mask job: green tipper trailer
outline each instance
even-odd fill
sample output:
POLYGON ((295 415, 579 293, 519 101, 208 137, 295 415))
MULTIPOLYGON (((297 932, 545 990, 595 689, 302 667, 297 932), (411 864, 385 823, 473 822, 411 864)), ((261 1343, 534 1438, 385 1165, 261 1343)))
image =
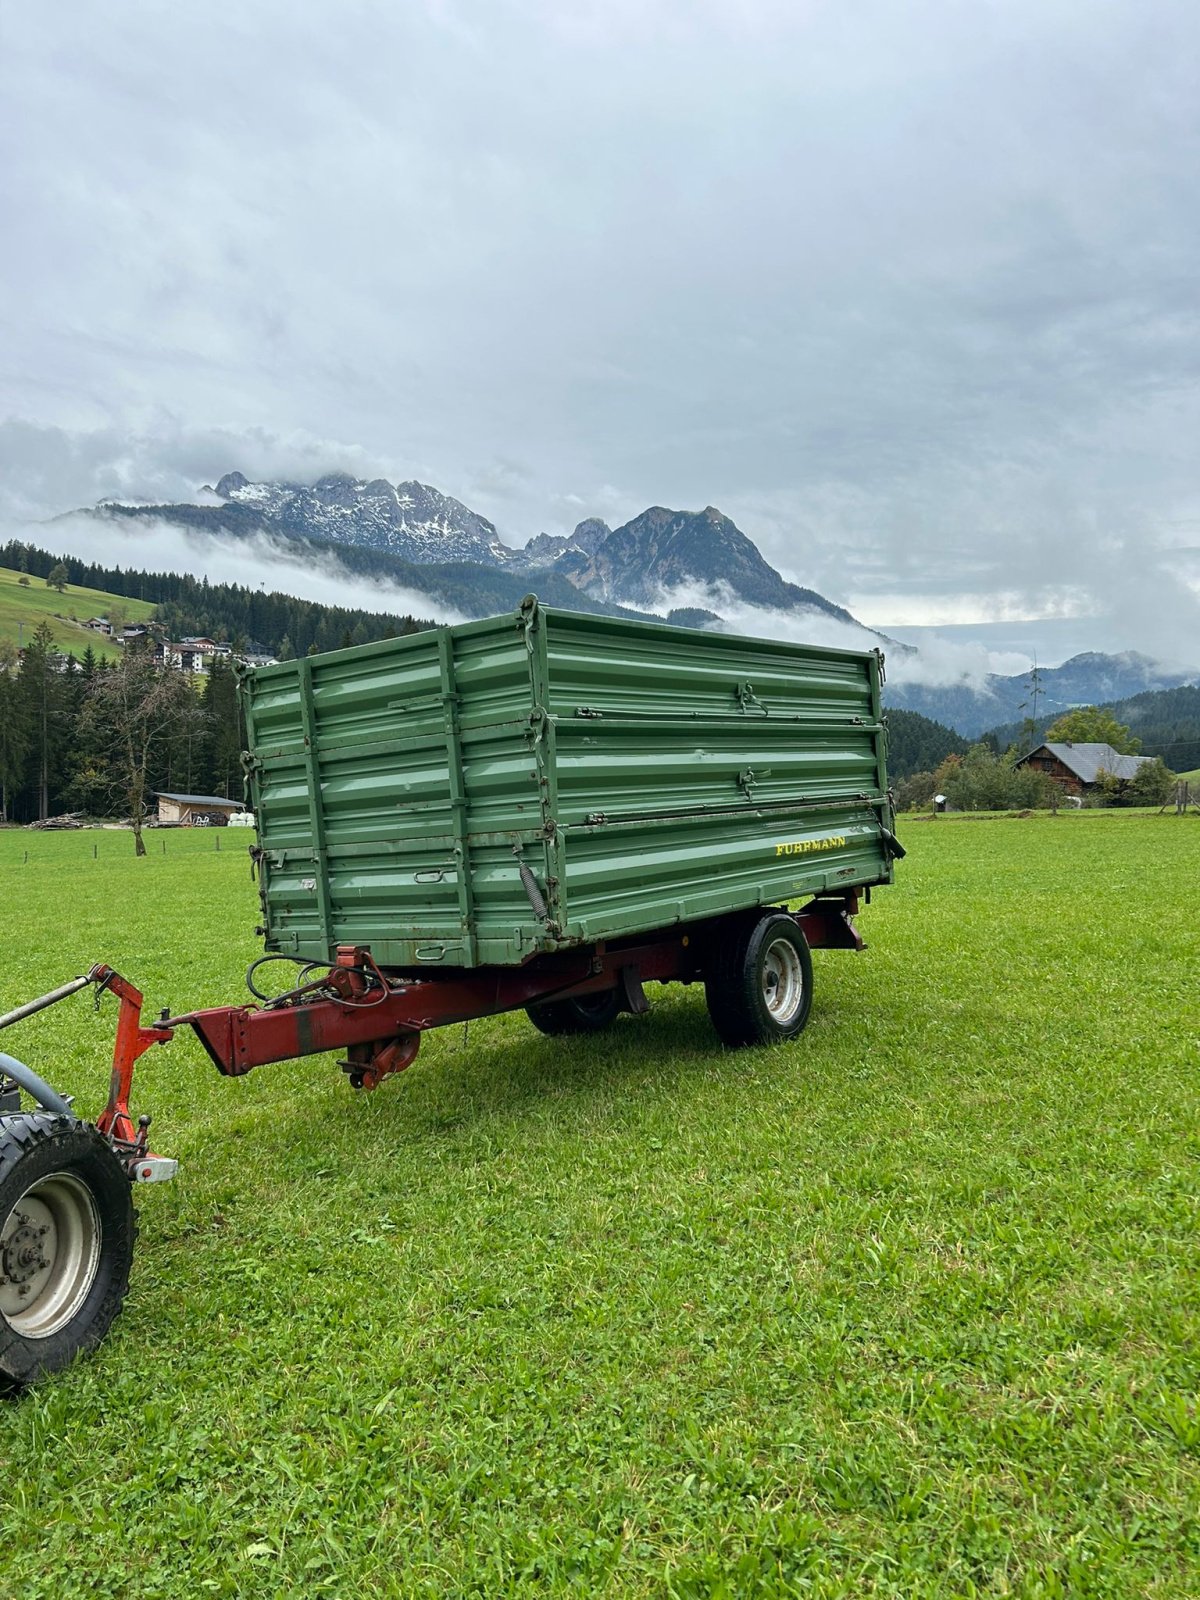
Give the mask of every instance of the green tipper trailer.
POLYGON ((266 949, 304 962, 333 963, 339 949, 358 948, 384 971, 416 976, 528 965, 539 958, 694 925, 702 935, 726 919, 819 896, 821 918, 846 923, 858 890, 891 881, 895 842, 885 766, 885 731, 880 710, 881 655, 772 642, 559 611, 528 598, 513 614, 249 671, 243 683, 250 799, 257 818, 266 949))

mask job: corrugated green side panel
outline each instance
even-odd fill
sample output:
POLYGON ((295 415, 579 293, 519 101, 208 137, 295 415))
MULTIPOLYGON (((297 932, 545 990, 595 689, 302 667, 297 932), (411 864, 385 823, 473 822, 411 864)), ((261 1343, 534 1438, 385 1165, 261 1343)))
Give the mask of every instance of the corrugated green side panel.
POLYGON ((876 656, 775 644, 527 607, 517 614, 256 670, 245 679, 251 793, 259 824, 269 949, 326 960, 338 944, 365 944, 387 966, 512 964, 560 944, 652 929, 682 920, 891 878, 880 822, 889 823, 876 656), (521 876, 522 863, 532 872, 547 915, 536 915, 521 876))
POLYGON ((546 617, 550 711, 555 725, 559 828, 565 840, 567 932, 589 940, 758 904, 786 902, 831 889, 890 878, 880 825, 886 800, 883 737, 878 711, 878 659, 874 655, 822 650, 551 612, 546 617))

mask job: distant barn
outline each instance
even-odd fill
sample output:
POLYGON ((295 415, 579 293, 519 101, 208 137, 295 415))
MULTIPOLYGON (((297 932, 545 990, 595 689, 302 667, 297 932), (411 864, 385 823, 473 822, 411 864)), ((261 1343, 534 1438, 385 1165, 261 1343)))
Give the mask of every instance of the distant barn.
POLYGON ((1154 758, 1119 753, 1107 742, 1066 742, 1043 743, 1018 761, 1017 766, 1028 766, 1045 774, 1059 784, 1066 793, 1085 796, 1094 791, 1103 772, 1122 782, 1127 782, 1136 776, 1141 766, 1154 758))
POLYGON ((222 825, 228 822, 230 816, 243 810, 242 801, 214 796, 157 792, 158 808, 158 819, 160 823, 181 825, 212 824, 222 825))

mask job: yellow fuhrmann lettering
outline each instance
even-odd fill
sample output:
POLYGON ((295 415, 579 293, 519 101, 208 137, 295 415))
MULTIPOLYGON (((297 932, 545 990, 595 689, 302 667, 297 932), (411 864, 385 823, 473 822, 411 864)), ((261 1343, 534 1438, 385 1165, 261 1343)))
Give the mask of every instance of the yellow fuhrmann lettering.
POLYGON ((833 836, 828 838, 777 842, 775 846, 776 858, 818 852, 823 852, 843 847, 847 842, 845 836, 833 836))

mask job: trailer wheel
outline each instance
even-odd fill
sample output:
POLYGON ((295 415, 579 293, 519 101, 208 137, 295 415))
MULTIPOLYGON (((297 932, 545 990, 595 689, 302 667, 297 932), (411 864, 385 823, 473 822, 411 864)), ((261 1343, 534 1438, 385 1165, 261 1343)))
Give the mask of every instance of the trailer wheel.
POLYGON ((89 1124, 54 1114, 34 1114, 0 1118, 0 1387, 19 1388, 68 1365, 77 1355, 96 1347, 120 1309, 128 1287, 136 1229, 130 1179, 102 1136, 89 1124))
POLYGON ((803 933, 793 918, 783 913, 774 913, 733 927, 711 957, 705 977, 706 1000, 713 1025, 724 1043, 733 1047, 784 1042, 798 1035, 807 1024, 812 1002, 813 975, 811 953, 803 933))
POLYGON ((609 1026, 622 1011, 622 1000, 617 990, 613 989, 599 994, 533 1004, 525 1008, 528 1018, 539 1031, 549 1036, 592 1033, 601 1031, 609 1026))

